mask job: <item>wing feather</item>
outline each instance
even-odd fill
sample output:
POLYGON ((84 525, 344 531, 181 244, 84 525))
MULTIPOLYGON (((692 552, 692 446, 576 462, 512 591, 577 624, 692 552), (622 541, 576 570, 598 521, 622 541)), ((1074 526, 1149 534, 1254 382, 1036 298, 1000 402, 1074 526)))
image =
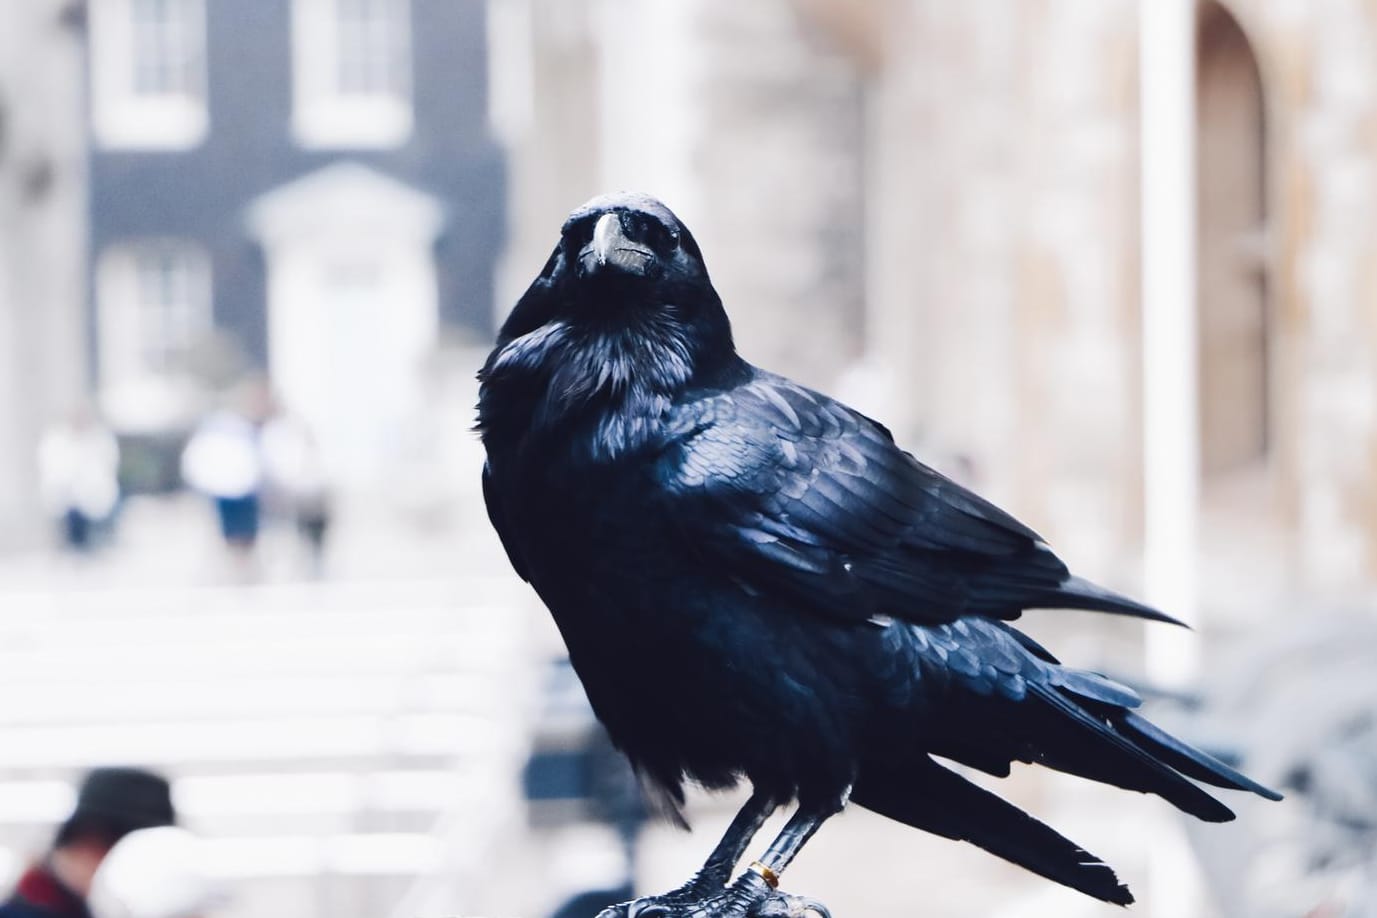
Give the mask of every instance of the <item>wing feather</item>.
POLYGON ((657 457, 654 473, 670 503, 667 511, 694 550, 706 552, 742 583, 781 590, 802 608, 853 621, 884 614, 922 624, 946 623, 971 613, 997 619, 1015 619, 1025 608, 1065 606, 1165 618, 1160 613, 1075 578, 1031 528, 897 448, 887 429, 835 401, 776 376, 758 372, 744 385, 677 404, 668 427, 678 433, 657 457))

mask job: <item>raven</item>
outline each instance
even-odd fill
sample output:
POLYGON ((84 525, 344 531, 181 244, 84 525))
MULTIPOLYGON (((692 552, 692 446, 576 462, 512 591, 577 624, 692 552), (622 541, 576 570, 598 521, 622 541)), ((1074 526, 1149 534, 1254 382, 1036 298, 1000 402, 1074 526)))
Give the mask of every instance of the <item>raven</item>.
POLYGON ((1105 863, 1017 808, 935 761, 934 755, 1001 777, 1019 760, 1160 797, 1202 820, 1226 821, 1233 813, 1189 779, 1278 799, 1278 795, 1141 718, 1135 692, 1099 674, 1062 667, 1051 653, 1007 623, 1029 608, 1076 608, 1171 622, 1169 616, 1074 576, 1034 530, 903 452, 883 425, 817 392, 748 364, 735 350, 729 322, 694 237, 666 206, 645 194, 620 193, 597 197, 572 212, 544 269, 512 310, 480 374, 478 428, 486 450, 483 485, 488 514, 517 573, 531 583, 554 617, 595 713, 638 772, 678 810, 686 780, 718 790, 748 779, 753 793, 701 870, 679 890, 630 902, 605 915, 728 916, 796 913, 811 903, 776 892, 779 875, 820 825, 849 801, 928 832, 967 842, 1098 899, 1126 905, 1133 897, 1105 863), (731 883, 735 865, 770 812, 796 801, 798 809, 764 855, 731 883))

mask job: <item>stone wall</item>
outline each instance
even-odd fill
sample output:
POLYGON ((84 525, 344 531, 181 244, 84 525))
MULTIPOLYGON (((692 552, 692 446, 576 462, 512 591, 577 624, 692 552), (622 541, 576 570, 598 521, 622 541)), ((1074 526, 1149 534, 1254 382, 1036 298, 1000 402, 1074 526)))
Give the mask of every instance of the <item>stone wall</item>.
POLYGON ((1137 527, 1136 156, 1136 59, 1134 6, 1127 2, 1061 2, 960 5, 935 1, 911 3, 901 26, 891 26, 875 106, 886 148, 869 178, 869 198, 883 249, 872 262, 870 309, 876 325, 901 332, 871 339, 894 393, 886 400, 898 425, 927 442, 937 457, 954 454, 979 487, 1016 510, 1094 569, 1121 564, 1137 527))
POLYGON ((731 313, 742 352, 752 361, 828 389, 861 357, 865 339, 864 282, 864 85, 856 64, 833 38, 785 0, 763 0, 745 5, 734 0, 708 0, 697 5, 698 125, 692 160, 701 199, 694 204, 703 214, 694 227, 716 285, 731 313))
POLYGON ((1273 256, 1293 270, 1278 308, 1290 351, 1277 384, 1294 402, 1282 432, 1295 466, 1290 482, 1303 574, 1311 586, 1346 589, 1377 576, 1377 329, 1377 273, 1373 266, 1377 204, 1377 30, 1377 10, 1370 4, 1344 1, 1304 4, 1257 1, 1239 4, 1239 17, 1252 31, 1265 63, 1264 84, 1277 124, 1272 130, 1274 179, 1283 207, 1273 256))

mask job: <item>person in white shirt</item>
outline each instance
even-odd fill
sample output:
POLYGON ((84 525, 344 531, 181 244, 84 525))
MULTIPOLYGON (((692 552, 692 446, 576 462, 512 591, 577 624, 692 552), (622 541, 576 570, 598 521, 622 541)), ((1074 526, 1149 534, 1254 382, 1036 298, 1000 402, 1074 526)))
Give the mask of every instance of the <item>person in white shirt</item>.
POLYGON ((84 551, 92 547, 95 531, 112 516, 120 496, 118 477, 120 454, 118 442, 89 406, 84 406, 72 412, 66 420, 48 429, 40 439, 37 456, 40 493, 45 506, 61 526, 63 543, 72 550, 84 551))
POLYGON ((209 415, 196 429, 183 452, 181 463, 182 477, 188 485, 211 499, 217 512, 222 536, 229 547, 239 553, 248 554, 255 545, 259 531, 260 509, 259 503, 263 472, 258 442, 258 427, 254 422, 236 412, 222 411, 209 415))

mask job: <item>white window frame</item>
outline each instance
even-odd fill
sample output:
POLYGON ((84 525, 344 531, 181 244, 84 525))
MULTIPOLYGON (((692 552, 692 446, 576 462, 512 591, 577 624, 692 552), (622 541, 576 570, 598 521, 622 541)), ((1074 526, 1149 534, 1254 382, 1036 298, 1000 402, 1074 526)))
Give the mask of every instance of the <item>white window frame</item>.
POLYGON ((396 65, 398 85, 382 91, 365 93, 344 91, 339 85, 341 45, 340 0, 293 0, 293 130, 298 143, 307 148, 389 148, 404 144, 413 130, 412 73, 413 69, 410 0, 394 0, 396 20, 395 51, 401 58, 396 65))
MULTIPOLYGON (((151 336, 169 338, 167 327, 154 327, 150 313, 154 302, 145 295, 143 265, 151 258, 170 256, 180 259, 186 268, 184 301, 176 305, 182 312, 181 345, 189 358, 193 349, 213 333, 210 257, 201 246, 184 240, 156 239, 112 244, 101 253, 97 267, 98 331, 101 389, 175 385, 185 383, 191 375, 188 366, 159 365, 147 359, 151 336)), ((166 317, 155 319, 161 325, 166 317)), ((165 347, 166 339, 157 343, 165 347)))
POLYGON ((181 0, 187 16, 187 52, 193 60, 189 83, 182 91, 153 94, 139 91, 136 85, 136 42, 134 16, 136 0, 92 0, 89 4, 92 126, 96 141, 103 147, 126 149, 179 150, 196 147, 205 139, 210 125, 207 106, 205 0, 181 0))

